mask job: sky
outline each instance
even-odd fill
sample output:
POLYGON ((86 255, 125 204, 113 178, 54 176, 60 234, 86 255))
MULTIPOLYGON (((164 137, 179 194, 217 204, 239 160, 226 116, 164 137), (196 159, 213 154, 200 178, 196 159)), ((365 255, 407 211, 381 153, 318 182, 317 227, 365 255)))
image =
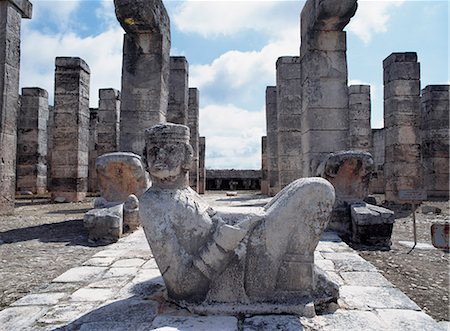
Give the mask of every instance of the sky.
MULTIPOLYGON (((300 44, 300 13, 305 1, 185 1, 163 0, 171 21, 171 56, 186 56, 189 63, 189 86, 200 90, 200 135, 206 136, 206 167, 210 169, 261 169, 261 137, 265 135, 265 87, 275 85, 275 63, 279 56, 298 56, 300 44)), ((359 7, 355 16, 347 27, 347 58, 350 84, 366 84, 371 86, 372 109, 371 124, 373 128, 383 128, 383 110, 382 61, 393 52, 416 51, 421 67, 421 88, 431 84, 449 84, 449 4, 447 0, 434 1, 400 0, 393 1, 383 0, 372 1, 358 0, 359 7)), ((115 16, 113 0, 79 0, 75 1, 55 0, 33 0, 33 20, 22 20, 21 67, 20 87, 41 87, 49 91, 49 103, 53 104, 55 56, 79 56, 87 62, 91 70, 90 107, 98 107, 98 88, 115 88, 120 90, 121 80, 123 32, 115 16)))

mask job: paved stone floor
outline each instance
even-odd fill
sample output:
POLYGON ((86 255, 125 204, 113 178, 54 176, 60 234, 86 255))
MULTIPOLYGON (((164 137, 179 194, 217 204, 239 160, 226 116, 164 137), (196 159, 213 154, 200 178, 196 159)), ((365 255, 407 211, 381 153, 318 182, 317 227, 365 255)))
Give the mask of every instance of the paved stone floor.
MULTIPOLYGON (((382 276, 375 267, 363 259, 333 233, 325 233, 317 248, 315 258, 316 263, 341 285, 339 300, 335 312, 309 318, 285 315, 244 316, 239 318, 231 316, 198 316, 165 301, 163 294, 164 287, 161 275, 151 254, 142 229, 109 246, 96 254, 82 265, 69 270, 56 278, 45 288, 36 293, 27 295, 0 312, 0 330, 15 330, 40 331, 47 330, 120 331, 173 330, 194 331, 221 330, 225 331, 240 330, 248 331, 257 330, 267 331, 278 330, 334 330, 338 331, 359 330, 444 330, 445 324, 439 324, 426 314, 411 300, 382 276)), ((248 206, 250 201, 241 202, 240 206, 248 206)))

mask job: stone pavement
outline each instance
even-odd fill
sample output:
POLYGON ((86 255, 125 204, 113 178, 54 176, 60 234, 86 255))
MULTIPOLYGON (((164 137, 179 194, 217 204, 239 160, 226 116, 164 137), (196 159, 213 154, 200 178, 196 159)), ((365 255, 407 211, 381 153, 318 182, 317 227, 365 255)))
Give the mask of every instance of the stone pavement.
POLYGON ((216 330, 230 331, 235 330, 368 330, 444 330, 441 326, 425 313, 412 301, 383 277, 374 266, 366 261, 344 243, 333 233, 325 233, 316 250, 316 263, 341 284, 341 298, 335 312, 309 318, 283 315, 234 317, 230 316, 198 316, 165 301, 163 295, 164 286, 161 275, 151 254, 141 227, 139 230, 96 254, 82 265, 69 270, 53 280, 46 288, 37 293, 27 295, 0 312, 0 330, 27 330, 31 331, 56 330, 110 331, 169 330, 197 331, 216 330))

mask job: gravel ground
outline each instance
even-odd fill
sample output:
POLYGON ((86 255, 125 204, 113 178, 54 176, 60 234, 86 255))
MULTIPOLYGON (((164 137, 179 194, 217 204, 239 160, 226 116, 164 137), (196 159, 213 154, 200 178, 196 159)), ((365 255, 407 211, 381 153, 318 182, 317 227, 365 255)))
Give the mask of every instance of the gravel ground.
MULTIPOLYGON (((31 200, 27 199, 18 199, 14 216, 0 216, 0 310, 28 293, 43 287, 56 277, 72 267, 80 265, 104 247, 90 245, 82 223, 83 215, 92 207, 92 199, 82 203, 60 204, 51 204, 48 199, 31 200)), ((436 249, 425 250, 415 249, 408 255, 409 248, 401 245, 398 241, 413 241, 412 219, 410 210, 398 209, 392 238, 393 243, 391 251, 370 250, 363 247, 353 247, 366 259, 375 265, 385 276, 390 281, 409 296, 426 312, 437 320, 449 320, 449 253, 436 249)), ((431 244, 430 226, 434 222, 449 222, 449 202, 428 202, 425 204, 439 207, 442 211, 441 215, 431 214, 423 215, 419 208, 416 215, 417 222, 418 242, 431 244)), ((205 196, 208 201, 217 205, 262 205, 268 198, 251 192, 239 192, 238 197, 226 197, 224 192, 215 192, 205 196)))

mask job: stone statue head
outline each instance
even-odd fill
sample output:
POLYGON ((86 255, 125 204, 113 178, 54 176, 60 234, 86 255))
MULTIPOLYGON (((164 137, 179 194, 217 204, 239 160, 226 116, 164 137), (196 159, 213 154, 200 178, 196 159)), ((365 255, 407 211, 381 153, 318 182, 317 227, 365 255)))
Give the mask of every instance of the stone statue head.
POLYGON ((190 136, 190 132, 187 126, 169 123, 159 124, 145 131, 146 147, 146 160, 149 172, 153 182, 157 186, 161 184, 179 183, 183 186, 189 170, 193 155, 193 150, 189 142, 190 136))

